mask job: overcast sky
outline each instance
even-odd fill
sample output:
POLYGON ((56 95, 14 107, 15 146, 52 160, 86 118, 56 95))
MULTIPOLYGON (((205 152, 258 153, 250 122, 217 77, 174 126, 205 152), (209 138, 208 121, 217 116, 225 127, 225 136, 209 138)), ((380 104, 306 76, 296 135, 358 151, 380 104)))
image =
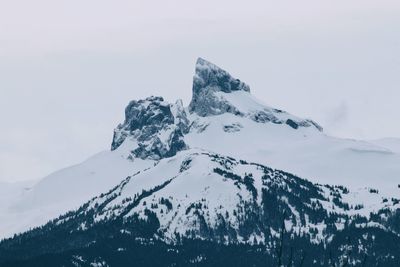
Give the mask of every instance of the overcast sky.
POLYGON ((195 60, 201 56, 219 65, 250 85, 253 94, 268 104, 302 117, 312 118, 320 123, 328 134, 347 138, 372 139, 389 136, 400 137, 400 1, 370 0, 237 1, 229 0, 176 1, 62 0, 10 1, 0 0, 0 181, 14 181, 39 178, 61 168, 81 161, 95 153, 110 148, 113 129, 123 118, 123 111, 129 100, 142 98, 151 95, 161 95, 171 102, 180 97, 187 106, 191 96, 191 86, 195 60))

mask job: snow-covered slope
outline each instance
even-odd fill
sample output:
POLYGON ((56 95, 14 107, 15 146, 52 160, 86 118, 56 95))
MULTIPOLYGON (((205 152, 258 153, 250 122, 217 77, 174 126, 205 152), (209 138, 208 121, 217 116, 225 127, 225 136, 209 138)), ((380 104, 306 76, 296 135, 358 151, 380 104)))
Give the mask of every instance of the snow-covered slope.
MULTIPOLYGON (((395 198, 387 199, 373 189, 353 191, 341 186, 317 185, 289 173, 258 164, 232 158, 198 149, 188 149, 168 158, 163 158, 151 167, 128 176, 114 187, 85 203, 79 208, 57 218, 43 226, 0 243, 0 264, 11 260, 16 262, 12 266, 21 266, 20 260, 29 259, 22 266, 43 266, 36 261, 43 259, 57 266, 87 266, 91 262, 102 262, 101 266, 125 266, 131 264, 121 264, 119 258, 133 255, 133 265, 154 266, 170 266, 183 261, 179 266, 197 265, 194 259, 209 260, 199 266, 221 266, 212 263, 212 258, 219 257, 225 264, 232 256, 219 251, 218 256, 211 256, 210 251, 219 246, 235 250, 242 256, 248 251, 257 251, 257 266, 277 266, 277 251, 280 245, 284 246, 283 259, 300 263, 302 254, 308 253, 304 266, 327 266, 327 263, 337 266, 345 261, 351 262, 350 266, 362 266, 367 255, 372 266, 397 266, 400 261, 399 252, 400 228, 398 228, 400 200, 395 198), (153 256, 135 260, 137 254, 157 250, 153 256), (153 257, 161 257, 163 262, 153 263, 153 257), (328 251, 334 252, 338 256, 333 257, 328 251), (190 257, 185 263, 185 259, 188 252, 190 257)), ((237 266, 250 266, 242 263, 237 266)))
POLYGON ((384 138, 380 139, 370 140, 369 142, 378 146, 384 147, 385 148, 395 153, 400 154, 400 138, 384 138))
POLYGON ((351 220, 362 222, 391 231, 385 225, 385 220, 370 221, 371 214, 378 214, 380 210, 394 211, 400 207, 399 201, 395 199, 386 199, 378 192, 368 189, 350 191, 344 187, 336 187, 315 185, 296 176, 255 163, 251 163, 196 149, 190 149, 170 158, 163 159, 153 167, 128 177, 110 191, 95 198, 81 208, 78 214, 74 213, 55 222, 59 224, 83 215, 92 214, 93 217, 78 225, 77 230, 90 228, 92 224, 121 217, 125 219, 136 216, 147 220, 149 211, 155 215, 160 224, 160 237, 169 242, 175 242, 176 235, 215 239, 211 232, 220 230, 224 242, 232 241, 243 242, 263 242, 271 237, 261 230, 267 224, 268 234, 278 233, 282 215, 278 213, 286 210, 285 219, 286 231, 302 235, 309 235, 313 243, 326 242, 335 235, 335 230, 329 231, 330 227, 344 229, 346 221, 351 220), (247 213, 254 213, 252 229, 242 229, 246 222, 246 217, 252 217, 247 213), (268 219, 274 212, 277 216, 268 219), (229 228, 221 229, 222 225, 229 228), (272 204, 271 199, 276 199, 272 204))
POLYGON ((40 226, 49 220, 72 209, 76 208, 89 199, 103 192, 108 190, 123 179, 135 172, 152 165, 152 161, 142 161, 138 158, 133 165, 131 161, 126 159, 126 155, 122 150, 116 152, 106 151, 98 154, 79 164, 56 172, 44 178, 35 184, 24 188, 23 190, 19 187, 14 190, 15 186, 2 187, 8 194, 1 194, 2 203, 0 206, 0 237, 6 237, 19 232, 25 231, 32 227, 40 226))
POLYGON ((369 186, 377 188, 390 195, 400 195, 397 186, 400 182, 399 176, 400 172, 400 155, 395 152, 384 147, 361 141, 346 139, 340 139, 328 136, 311 128, 299 128, 295 130, 286 125, 277 125, 269 123, 258 123, 251 120, 226 113, 216 116, 203 118, 192 114, 193 126, 184 141, 191 147, 198 147, 233 157, 239 157, 247 160, 264 164, 288 171, 322 184, 335 184, 348 186, 354 188, 369 186))
MULTIPOLYGON (((125 121, 115 128, 111 151, 103 152, 78 165, 62 170, 44 178, 33 187, 19 196, 7 201, 7 205, 0 206, 0 236, 6 236, 44 223, 48 220, 77 207, 93 197, 106 192, 134 173, 150 168, 146 173, 153 173, 150 178, 142 178, 144 184, 136 184, 132 190, 124 190, 124 194, 131 195, 145 188, 146 183, 157 182, 164 177, 170 177, 177 167, 173 160, 198 150, 268 166, 286 171, 307 179, 315 183, 347 186, 360 199, 369 205, 380 207, 381 199, 385 197, 389 199, 399 197, 400 169, 400 155, 396 149, 391 149, 382 144, 330 137, 323 133, 322 127, 312 120, 299 118, 284 111, 267 106, 251 95, 249 86, 213 64, 203 59, 199 59, 196 64, 193 86, 193 98, 189 106, 185 108, 180 100, 173 104, 168 103, 161 97, 150 97, 146 99, 130 102, 125 111, 125 121), (369 193, 370 189, 379 190, 379 198, 375 199, 369 193), (163 165, 153 167, 161 160, 163 165)), ((195 198, 200 195, 199 190, 208 186, 211 199, 214 186, 223 193, 224 188, 220 182, 207 174, 210 170, 208 165, 199 161, 191 172, 183 175, 191 175, 189 184, 184 184, 180 187, 167 186, 166 195, 172 196, 184 194, 195 198)), ((236 193, 225 193, 226 200, 219 199, 220 203, 236 203, 236 193)), ((255 183, 256 190, 261 190, 261 184, 255 183)))
POLYGON ((33 180, 29 180, 31 181, 24 181, 12 183, 4 182, 0 182, 0 210, 2 210, 9 206, 11 202, 13 202, 17 201, 20 197, 24 195, 26 191, 30 190, 32 187, 37 181, 33 180))

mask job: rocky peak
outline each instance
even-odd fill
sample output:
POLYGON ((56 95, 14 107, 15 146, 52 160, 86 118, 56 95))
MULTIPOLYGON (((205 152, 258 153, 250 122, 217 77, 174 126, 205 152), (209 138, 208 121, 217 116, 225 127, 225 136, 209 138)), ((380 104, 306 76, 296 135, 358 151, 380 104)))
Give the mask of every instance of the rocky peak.
MULTIPOLYGON (((187 148, 184 137, 191 129, 190 125, 195 125, 188 117, 181 99, 172 104, 168 103, 161 97, 152 96, 145 99, 130 102, 125 110, 125 120, 115 128, 111 149, 116 151, 124 142, 129 141, 123 149, 128 149, 131 157, 157 159, 174 156, 177 152, 187 148)), ((294 129, 306 127, 314 127, 321 131, 321 127, 312 121, 298 118, 283 111, 267 107, 251 96, 249 86, 239 80, 234 78, 226 71, 199 57, 197 61, 193 84, 193 97, 189 107, 189 112, 204 117, 229 113, 261 123, 284 124, 294 129)))
POLYGON ((152 96, 143 100, 131 101, 125 109, 125 118, 124 123, 118 125, 114 131, 114 135, 111 147, 111 151, 119 148, 126 140, 130 140, 132 144, 130 146, 132 156, 144 159, 146 158, 157 159, 173 156, 179 151, 187 147, 183 140, 183 135, 187 130, 188 121, 181 102, 172 105, 167 102, 161 97, 156 97, 152 96))
POLYGON ((193 80, 193 89, 192 87, 193 95, 192 100, 189 106, 189 111, 194 112, 201 116, 216 115, 226 112, 236 113, 235 107, 223 102, 221 102, 215 94, 217 92, 230 93, 236 91, 241 91, 250 92, 250 89, 248 85, 233 77, 226 71, 211 63, 199 57, 196 63, 195 74, 193 80))
POLYGON ((249 86, 243 82, 231 76, 228 72, 209 62, 199 57, 196 63, 195 74, 193 80, 193 94, 191 102, 189 106, 189 112, 194 113, 202 117, 218 115, 225 113, 230 113, 239 116, 248 118, 258 123, 264 123, 285 124, 294 129, 305 127, 313 127, 322 132, 322 127, 310 120, 305 120, 291 115, 284 111, 268 107, 262 104, 251 95, 249 86))
POLYGON ((189 132, 189 126, 190 122, 188 118, 187 119, 187 115, 181 99, 179 99, 172 105, 171 106, 171 111, 174 117, 175 121, 175 125, 176 125, 181 129, 182 133, 186 134, 187 133, 189 132))
POLYGON ((217 90, 227 93, 234 91, 238 91, 242 90, 245 91, 250 92, 250 89, 248 85, 233 77, 226 71, 222 69, 214 64, 199 57, 196 63, 195 74, 193 84, 193 92, 196 93, 202 89, 206 89, 211 87, 217 90))

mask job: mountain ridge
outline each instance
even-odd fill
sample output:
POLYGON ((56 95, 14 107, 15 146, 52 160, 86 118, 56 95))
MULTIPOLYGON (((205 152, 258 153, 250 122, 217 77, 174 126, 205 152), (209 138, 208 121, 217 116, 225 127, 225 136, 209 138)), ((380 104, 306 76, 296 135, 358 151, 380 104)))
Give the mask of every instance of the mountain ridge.
MULTIPOLYGON (((253 246, 264 253, 255 255, 257 261, 262 258, 271 264, 277 260, 275 249, 282 240, 283 230, 287 244, 299 253, 291 260, 286 246, 282 260, 299 262, 305 250, 309 257, 305 261, 307 265, 324 265, 330 262, 339 263, 345 261, 361 266, 367 255, 376 254, 369 264, 386 262, 386 266, 395 266, 400 261, 395 246, 384 250, 386 254, 377 254, 382 245, 394 238, 399 240, 400 228, 396 225, 399 215, 400 200, 394 199, 386 200, 375 191, 371 190, 365 192, 378 201, 379 207, 365 207, 356 194, 341 186, 317 185, 286 172, 272 169, 262 165, 194 149, 190 149, 171 158, 164 158, 152 167, 137 172, 127 177, 109 191, 94 198, 77 209, 55 219, 43 226, 0 243, 0 263, 7 262, 11 265, 21 266, 21 260, 27 260, 28 264, 34 263, 40 254, 45 259, 54 254, 71 266, 79 257, 83 266, 101 259, 106 265, 123 250, 134 254, 139 249, 154 245, 159 247, 167 246, 168 250, 183 249, 181 242, 190 243, 196 240, 201 242, 193 253, 198 256, 185 261, 184 265, 210 266, 210 252, 201 247, 206 242, 232 249, 245 245, 253 246), (83 252, 104 238, 122 247, 88 256, 83 252), (48 239, 57 241, 51 246, 37 246, 33 249, 31 244, 39 244, 48 239), (344 250, 334 261, 326 249, 333 251, 344 250), (120 240, 130 239, 131 246, 120 240), (60 251, 67 252, 67 256, 59 255, 60 251), (60 235, 67 240, 58 240, 60 235)), ((187 258, 187 254, 176 251, 175 257, 187 258)), ((142 261, 150 265, 151 258, 142 261)), ((156 266, 169 266, 159 262, 156 266)), ((256 267, 265 264, 262 260, 256 267)), ((174 257, 174 262, 181 261, 174 257)))

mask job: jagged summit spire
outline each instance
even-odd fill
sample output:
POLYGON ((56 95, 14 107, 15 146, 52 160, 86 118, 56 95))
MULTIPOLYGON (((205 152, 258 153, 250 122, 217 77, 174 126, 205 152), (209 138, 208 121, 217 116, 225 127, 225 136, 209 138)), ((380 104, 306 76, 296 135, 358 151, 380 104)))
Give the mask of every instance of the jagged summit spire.
POLYGON ((130 140, 129 156, 144 159, 153 159, 157 160, 162 158, 174 156, 177 152, 187 148, 182 136, 188 131, 188 120, 181 101, 177 101, 174 105, 167 102, 161 97, 152 96, 145 99, 135 101, 131 101, 125 110, 125 121, 115 129, 112 143, 111 150, 117 150, 127 139, 130 140))
POLYGON ((193 80, 193 87, 192 89, 193 93, 192 100, 189 106, 190 112, 195 112, 201 116, 215 115, 218 102, 214 96, 215 91, 216 92, 230 93, 234 91, 243 91, 250 92, 249 86, 240 80, 233 77, 226 71, 212 63, 202 58, 198 58, 196 62, 195 73, 193 80))
POLYGON ((238 79, 234 78, 226 71, 212 63, 202 58, 198 58, 196 63, 195 74, 193 80, 193 94, 191 102, 189 106, 189 112, 204 117, 218 115, 228 113, 243 117, 247 117, 256 122, 263 123, 270 122, 276 124, 285 124, 294 129, 301 127, 308 127, 313 126, 321 132, 323 128, 311 120, 305 120, 291 115, 286 112, 268 107, 261 104, 250 95, 250 89, 248 85, 238 79))
POLYGON ((193 84, 193 92, 209 87, 216 87, 221 91, 228 93, 232 91, 237 91, 241 90, 249 92, 250 90, 248 85, 233 77, 226 71, 214 64, 200 57, 196 60, 195 74, 193 84))

